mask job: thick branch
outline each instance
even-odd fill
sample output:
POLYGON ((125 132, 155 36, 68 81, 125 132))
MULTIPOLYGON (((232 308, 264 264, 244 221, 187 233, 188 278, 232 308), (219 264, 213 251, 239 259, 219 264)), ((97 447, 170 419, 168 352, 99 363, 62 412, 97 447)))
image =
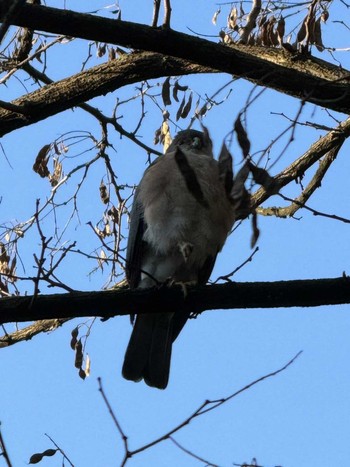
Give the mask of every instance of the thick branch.
MULTIPOLYGON (((103 18, 95 16, 35 5, 25 4, 14 20, 13 24, 38 30, 91 40, 156 52, 169 56, 181 58, 206 67, 245 78, 262 86, 266 86, 318 105, 349 114, 350 112, 349 72, 319 59, 292 54, 281 49, 235 44, 228 46, 212 42, 168 29, 158 29, 139 24, 103 18)), ((0 0, 0 22, 4 17, 11 0, 0 0)))
POLYGON ((257 211, 259 214, 268 216, 271 215, 283 218, 290 217, 294 216, 297 211, 305 206, 305 204, 311 196, 315 191, 316 189, 320 187, 324 176, 331 165, 334 161, 340 149, 340 146, 337 146, 327 153, 324 158, 320 161, 319 166, 316 172, 308 184, 299 196, 295 198, 289 206, 285 207, 277 207, 261 208, 257 208, 257 211))
POLYGON ((19 128, 32 124, 71 108, 100 95, 104 95, 119 88, 133 83, 166 75, 178 75, 214 71, 207 68, 180 59, 169 57, 165 59, 161 54, 142 52, 122 56, 118 59, 92 68, 68 78, 53 83, 13 101, 12 104, 19 107, 22 111, 20 114, 10 110, 0 109, 0 137, 19 128))
POLYGON ((0 300, 0 323, 15 322, 22 322, 47 319, 65 319, 74 317, 93 316, 110 317, 135 313, 174 311, 185 308, 197 313, 207 310, 222 309, 268 308, 285 307, 310 307, 350 303, 350 279, 346 277, 330 279, 245 283, 233 283, 217 285, 211 285, 189 289, 185 299, 181 287, 162 287, 154 289, 136 290, 132 291, 128 289, 124 290, 95 292, 76 292, 64 294, 40 295, 35 297, 27 296, 4 298, 0 300))
MULTIPOLYGON (((285 169, 274 177, 274 187, 282 188, 288 184, 293 180, 295 180, 304 175, 305 171, 311 167, 316 162, 329 152, 334 153, 334 151, 337 153, 345 141, 350 135, 350 117, 349 117, 337 127, 318 140, 301 156, 285 169)), ((263 187, 261 187, 252 197, 252 208, 256 208, 273 194, 263 187)))

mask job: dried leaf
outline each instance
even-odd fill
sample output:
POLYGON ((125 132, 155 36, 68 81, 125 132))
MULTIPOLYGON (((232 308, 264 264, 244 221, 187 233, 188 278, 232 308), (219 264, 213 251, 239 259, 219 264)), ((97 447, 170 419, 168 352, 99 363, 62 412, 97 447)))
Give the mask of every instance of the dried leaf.
POLYGON ((54 170, 53 174, 49 177, 50 181, 52 187, 55 187, 57 185, 61 178, 62 174, 62 165, 55 157, 53 162, 54 164, 54 170))
POLYGON ((48 177, 50 174, 49 169, 48 171, 47 165, 49 160, 49 156, 47 156, 51 146, 51 144, 45 144, 39 151, 34 163, 33 168, 34 172, 38 173, 42 178, 48 177))
POLYGON ((327 21, 329 17, 329 13, 328 10, 324 10, 321 15, 321 21, 325 22, 327 21))
POLYGON ((87 376, 85 372, 82 368, 80 368, 78 373, 80 378, 84 380, 85 380, 86 376, 87 376))
POLYGON ((237 135, 238 142, 242 150, 244 158, 247 158, 249 154, 250 148, 250 142, 249 140, 246 132, 242 125, 241 120, 241 114, 239 114, 235 122, 234 127, 235 130, 237 135))
POLYGON ((228 16, 227 25, 228 28, 234 31, 237 25, 237 18, 238 16, 236 7, 233 7, 230 12, 228 16))
POLYGON ((274 16, 272 15, 269 19, 267 29, 268 38, 269 46, 276 46, 279 44, 278 35, 274 28, 276 23, 276 20, 274 16))
POLYGON ((218 10, 216 10, 214 14, 212 19, 212 23, 215 25, 217 24, 217 20, 218 16, 219 15, 221 11, 221 7, 219 7, 218 10))
POLYGON ((260 234, 260 231, 257 225, 257 216, 256 212, 253 212, 252 215, 252 227, 253 231, 251 241, 251 248, 253 248, 255 246, 260 234))
POLYGON ((156 145, 160 142, 161 132, 161 128, 160 128, 155 131, 154 139, 153 141, 154 145, 156 145))
POLYGON ((112 231, 109 223, 106 223, 104 228, 104 232, 105 236, 107 236, 111 235, 112 231))
POLYGON ((264 25, 267 19, 267 15, 262 15, 259 21, 258 26, 260 28, 264 25))
POLYGON ((17 278, 15 277, 16 273, 16 256, 13 257, 9 271, 9 275, 12 277, 9 277, 9 281, 13 282, 12 283, 17 281, 17 278))
POLYGON ((72 337, 70 343, 70 347, 71 345, 72 350, 74 350, 76 349, 77 339, 79 331, 79 330, 78 326, 71 331, 71 335, 72 337))
POLYGON ((104 204, 108 204, 109 200, 109 194, 107 190, 107 188, 103 181, 101 181, 99 189, 100 191, 100 197, 102 201, 104 204))
POLYGON ((247 163, 245 163, 238 173, 236 177, 234 178, 233 185, 229 199, 230 199, 236 212, 240 214, 245 217, 250 213, 250 196, 245 187, 245 182, 249 174, 249 167, 247 163))
POLYGON ((176 120, 177 122, 180 118, 184 108, 186 99, 185 100, 185 95, 182 100, 180 105, 176 114, 176 120))
POLYGON ((312 17, 310 17, 309 21, 306 25, 307 33, 307 40, 310 42, 308 43, 314 44, 315 42, 315 19, 313 15, 312 17))
POLYGON ((77 368, 81 368, 83 360, 82 344, 81 339, 79 339, 76 344, 75 347, 75 367, 77 368))
POLYGON ((274 190, 273 189, 276 183, 274 178, 268 174, 268 172, 264 169, 256 166, 250 162, 249 164, 249 168, 253 176, 254 181, 264 187, 266 191, 274 190))
POLYGON ((7 274, 9 274, 9 266, 10 256, 8 255, 4 244, 0 242, 0 273, 7 274))
POLYGON ((113 207, 109 209, 107 213, 110 217, 114 223, 118 224, 119 220, 119 213, 115 206, 111 206, 113 207))
POLYGON ((108 50, 108 60, 111 61, 115 59, 116 57, 116 51, 113 47, 109 47, 108 50))
POLYGON ((192 167, 189 163, 185 153, 182 151, 180 146, 176 146, 175 161, 180 172, 183 177, 186 184, 187 188, 196 200, 200 204, 208 209, 208 204, 206 199, 204 197, 202 189, 200 185, 196 174, 192 167))
POLYGON ((55 455, 58 450, 59 449, 48 449, 42 453, 37 453, 32 455, 29 461, 29 464, 36 464, 40 462, 43 458, 44 457, 50 457, 54 455, 55 455))
POLYGON ((59 150, 58 146, 56 142, 56 140, 53 144, 56 155, 60 155, 61 153, 59 150))
POLYGON ((305 38, 306 36, 306 25, 307 17, 306 17, 303 22, 299 31, 298 30, 297 38, 297 42, 301 43, 305 38))
MULTIPOLYGON (((98 263, 99 267, 103 270, 103 263, 106 261, 107 257, 107 256, 104 250, 102 249, 101 248, 100 254, 98 258, 98 263)), ((106 234, 107 235, 108 235, 107 231, 106 234)))
POLYGON ((161 135, 160 140, 163 145, 163 149, 164 153, 166 152, 171 143, 171 138, 169 125, 168 125, 167 121, 165 121, 162 123, 161 130, 161 135))
POLYGON ((7 284, 3 282, 0 279, 0 292, 3 292, 6 296, 9 292, 9 290, 7 284))
POLYGON ((278 22, 277 27, 277 33, 280 44, 281 43, 283 42, 283 38, 285 33, 285 21, 283 17, 284 16, 281 16, 278 22))
POLYGON ((231 196, 232 200, 236 202, 240 199, 245 188, 244 186, 245 182, 246 181, 250 171, 247 163, 245 163, 239 171, 234 179, 233 184, 233 186, 231 192, 231 196))
POLYGON ((167 77, 164 82, 162 88, 162 96, 163 102, 165 106, 170 105, 171 105, 170 92, 170 77, 167 77))
POLYGON ((105 238, 105 233, 100 229, 96 226, 95 225, 94 229, 98 236, 102 238, 105 238))
POLYGON ((192 95, 193 97, 192 91, 188 100, 188 101, 184 107, 182 112, 181 114, 181 118, 185 119, 188 115, 191 109, 192 103, 192 95))
POLYGON ((233 177, 232 156, 228 150, 226 146, 225 142, 223 142, 218 161, 219 175, 220 180, 223 182, 225 189, 227 195, 230 195, 233 185, 233 177))
POLYGON ((84 368, 85 374, 86 376, 90 376, 91 366, 91 361, 89 356, 87 353, 86 357, 85 366, 85 370, 84 368))
POLYGON ((186 91, 188 88, 188 86, 183 86, 178 83, 178 81, 176 81, 173 87, 173 92, 172 92, 174 100, 177 102, 179 102, 178 95, 178 91, 186 91))
POLYGON ((321 52, 324 50, 324 46, 322 42, 321 23, 321 17, 317 19, 314 25, 314 40, 315 41, 311 42, 315 44, 318 51, 321 52))
POLYGON ((15 228, 14 231, 19 238, 23 238, 24 237, 24 233, 21 229, 17 228, 15 228))
POLYGON ((105 55, 107 46, 105 43, 104 45, 100 45, 98 46, 96 54, 97 54, 97 57, 101 57, 105 55))
POLYGON ((270 46, 269 41, 269 24, 270 23, 266 22, 261 26, 260 30, 260 34, 259 37, 261 41, 262 44, 266 46, 270 46))

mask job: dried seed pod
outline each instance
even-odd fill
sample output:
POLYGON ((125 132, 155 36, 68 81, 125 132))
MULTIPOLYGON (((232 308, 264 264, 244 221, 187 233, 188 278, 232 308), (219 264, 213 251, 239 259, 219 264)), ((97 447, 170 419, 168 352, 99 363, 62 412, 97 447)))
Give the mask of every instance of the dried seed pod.
POLYGON ((278 22, 277 27, 277 33, 280 44, 281 43, 283 42, 283 38, 285 33, 285 21, 283 17, 284 16, 281 16, 278 22))
POLYGON ((167 77, 164 82, 162 88, 162 96, 163 102, 165 106, 170 105, 171 105, 170 92, 170 77, 167 77))
POLYGON ((227 25, 228 28, 234 31, 237 25, 237 16, 238 18, 237 12, 237 8, 235 7, 233 7, 230 12, 228 16, 227 25))
POLYGON ((192 91, 189 97, 188 101, 184 107, 182 112, 181 114, 181 118, 185 119, 188 115, 191 109, 192 103, 192 91))
POLYGON ((79 331, 79 330, 78 326, 71 331, 71 335, 72 337, 70 343, 70 347, 71 345, 72 350, 74 350, 76 349, 77 339, 79 331))
POLYGON ((241 120, 241 115, 239 114, 235 122, 234 127, 235 130, 237 135, 238 142, 242 150, 244 158, 246 158, 249 156, 250 148, 250 142, 249 140, 246 132, 242 125, 241 120))
POLYGON ((324 50, 324 46, 322 41, 321 22, 321 17, 315 21, 314 28, 314 35, 313 39, 314 39, 312 43, 316 45, 317 50, 321 52, 324 50))
POLYGON ((306 26, 307 16, 303 21, 301 26, 297 34, 297 42, 301 43, 305 38, 306 36, 306 26))
POLYGON ((48 171, 47 165, 49 160, 49 156, 47 155, 50 149, 51 145, 52 144, 45 144, 39 151, 34 163, 33 168, 34 172, 38 173, 42 178, 48 177, 50 174, 49 169, 48 171))
POLYGON ((327 21, 329 17, 329 13, 328 10, 324 10, 321 15, 321 21, 325 22, 327 21))
POLYGON ((77 368, 81 368, 83 360, 82 344, 81 339, 79 339, 76 344, 75 347, 75 367, 77 368))
POLYGON ((176 121, 178 121, 181 117, 185 104, 186 100, 185 101, 185 96, 184 96, 178 109, 176 115, 176 121))
POLYGON ((216 10, 212 18, 212 22, 215 26, 217 24, 217 20, 219 13, 220 15, 221 9, 219 6, 218 10, 216 10))
POLYGON ((109 200, 109 194, 106 186, 103 181, 101 181, 99 189, 100 191, 100 197, 102 201, 104 204, 108 204, 109 200))

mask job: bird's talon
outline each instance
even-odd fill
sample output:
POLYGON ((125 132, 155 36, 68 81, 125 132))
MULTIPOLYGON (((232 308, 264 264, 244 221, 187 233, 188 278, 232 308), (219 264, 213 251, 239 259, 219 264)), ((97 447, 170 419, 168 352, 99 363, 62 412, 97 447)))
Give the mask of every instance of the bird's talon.
POLYGON ((192 243, 188 242, 179 242, 178 246, 181 253, 183 257, 185 262, 187 262, 189 258, 193 251, 194 246, 192 243))

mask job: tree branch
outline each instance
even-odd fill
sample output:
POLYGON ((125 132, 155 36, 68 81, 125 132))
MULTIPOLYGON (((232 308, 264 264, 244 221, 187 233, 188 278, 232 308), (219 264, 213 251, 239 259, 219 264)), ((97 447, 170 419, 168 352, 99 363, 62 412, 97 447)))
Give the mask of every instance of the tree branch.
MULTIPOLYGON (((318 105, 349 114, 350 112, 349 72, 322 60, 307 56, 291 54, 281 49, 237 44, 225 45, 212 42, 166 28, 160 29, 124 21, 108 19, 90 15, 36 5, 24 4, 21 10, 12 21, 14 25, 105 43, 120 45, 131 48, 157 52, 164 55, 181 58, 208 68, 242 77, 262 86, 268 87, 318 105)), ((12 0, 0 0, 0 22, 4 17, 12 0)))
POLYGON ((179 59, 170 57, 165 60, 163 55, 145 52, 124 55, 120 58, 79 73, 71 77, 53 83, 13 101, 12 104, 22 109, 24 113, 18 113, 5 109, 0 109, 0 137, 19 128, 32 124, 71 108, 100 95, 104 95, 121 87, 143 80, 158 78, 165 75, 178 75, 209 72, 214 70, 179 59))
MULTIPOLYGON (((273 186, 275 191, 285 186, 293 180, 295 180, 304 175, 305 171, 311 167, 316 162, 329 152, 331 160, 333 156, 335 156, 345 141, 350 135, 350 117, 343 122, 314 143, 306 152, 280 173, 273 177, 273 186)), ((260 187, 252 196, 251 204, 253 209, 258 207, 262 203, 268 199, 273 193, 270 192, 263 187, 260 187)), ((328 160, 324 163, 331 162, 328 160)))
POLYGON ((180 309, 187 309, 194 313, 200 313, 206 310, 227 309, 294 307, 311 307, 350 303, 350 279, 346 277, 325 279, 281 281, 273 282, 233 283, 188 288, 188 293, 185 298, 180 287, 168 287, 164 286, 157 288, 130 290, 129 289, 94 292, 82 292, 78 291, 64 294, 37 295, 33 301, 33 296, 20 296, 1 298, 0 303, 0 323, 21 322, 50 319, 67 319, 75 317, 98 316, 108 318, 113 316, 164 311, 165 306, 169 311, 176 311, 180 309))

